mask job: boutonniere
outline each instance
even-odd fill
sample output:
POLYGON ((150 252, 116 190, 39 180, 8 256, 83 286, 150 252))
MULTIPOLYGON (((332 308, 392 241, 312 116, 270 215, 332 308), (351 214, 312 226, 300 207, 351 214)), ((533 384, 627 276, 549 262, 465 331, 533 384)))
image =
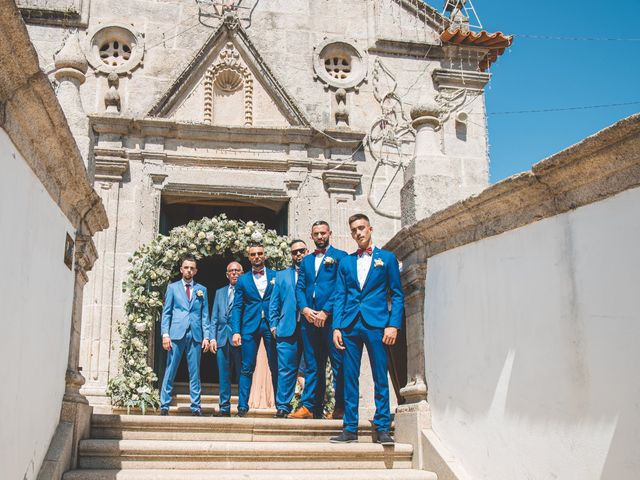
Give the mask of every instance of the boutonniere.
POLYGON ((202 298, 204 296, 204 292, 201 290, 199 290, 196 292, 196 296, 202 298))
POLYGON ((275 277, 270 280, 270 284, 273 285, 275 284, 275 277))
POLYGON ((336 263, 335 259, 333 257, 325 256, 324 259, 323 263, 326 265, 332 265, 336 263))
POLYGON ((384 266, 384 263, 382 259, 380 258, 375 258, 373 264, 374 262, 374 268, 376 268, 384 266))

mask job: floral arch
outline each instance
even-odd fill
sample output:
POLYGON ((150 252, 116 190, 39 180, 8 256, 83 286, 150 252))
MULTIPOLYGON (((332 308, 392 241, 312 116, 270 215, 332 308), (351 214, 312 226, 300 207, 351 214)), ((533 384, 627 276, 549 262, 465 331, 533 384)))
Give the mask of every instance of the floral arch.
POLYGON ((274 230, 266 230, 263 224, 229 219, 223 214, 213 218, 204 218, 173 229, 168 236, 158 235, 149 243, 139 248, 128 260, 132 264, 122 290, 128 295, 125 305, 125 315, 118 325, 118 332, 120 336, 119 374, 110 380, 107 391, 113 405, 129 408, 140 408, 143 414, 149 408, 159 408, 159 391, 154 385, 158 378, 149 364, 150 356, 148 344, 154 332, 154 324, 160 319, 162 311, 162 299, 167 286, 178 270, 180 257, 192 253, 197 259, 230 253, 238 259, 243 256, 249 243, 257 241, 264 244, 268 267, 276 269, 285 268, 290 262, 288 239, 278 235, 274 230))

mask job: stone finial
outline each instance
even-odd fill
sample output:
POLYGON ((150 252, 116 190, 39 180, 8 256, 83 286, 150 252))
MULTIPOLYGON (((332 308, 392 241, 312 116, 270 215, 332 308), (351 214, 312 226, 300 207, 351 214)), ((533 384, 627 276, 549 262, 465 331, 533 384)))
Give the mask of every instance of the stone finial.
POLYGON ((411 109, 410 113, 411 119, 415 121, 417 119, 421 117, 438 117, 441 113, 442 109, 435 101, 431 96, 425 96, 425 98, 422 98, 420 102, 411 109))
POLYGON ((121 104, 120 95, 118 91, 119 81, 118 75, 114 72, 109 74, 107 79, 109 87, 108 91, 106 92, 104 100, 107 113, 108 112, 112 112, 116 113, 120 112, 121 108, 121 104))
POLYGON ((86 73, 88 69, 88 63, 86 58, 81 49, 77 33, 72 33, 67 39, 64 45, 55 56, 54 63, 56 70, 56 79, 59 80, 66 76, 73 76, 84 82, 86 73))
POLYGON ((223 24, 230 30, 234 30, 238 29, 240 25, 240 21, 237 12, 230 10, 226 11, 223 17, 223 24))
POLYGON ((430 124, 435 128, 439 127, 440 123, 440 116, 442 112, 442 109, 431 96, 425 96, 420 102, 411 109, 410 114, 412 120, 412 124, 415 129, 424 124, 430 124))

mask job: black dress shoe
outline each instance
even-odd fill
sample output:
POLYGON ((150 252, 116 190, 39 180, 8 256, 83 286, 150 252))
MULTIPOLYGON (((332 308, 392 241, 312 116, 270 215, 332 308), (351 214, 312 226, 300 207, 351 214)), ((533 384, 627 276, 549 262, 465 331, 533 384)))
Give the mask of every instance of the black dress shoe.
POLYGON ((246 417, 247 413, 247 410, 239 409, 236 415, 238 417, 246 417))
POLYGON ((192 416, 197 417, 202 417, 203 415, 201 411, 202 410, 194 410, 196 411, 192 411, 192 416))
POLYGON ((160 416, 168 416, 168 409, 166 409, 162 408, 161 410, 160 408, 160 416))
POLYGON ((377 434, 376 443, 378 443, 384 446, 391 446, 395 444, 393 437, 386 431, 378 431, 377 434))
POLYGON ((223 411, 217 411, 219 412, 214 412, 212 415, 212 417, 229 417, 231 416, 230 412, 226 411, 222 412, 223 411))
POLYGON ((282 409, 278 409, 275 415, 274 414, 274 418, 287 418, 288 414, 288 412, 287 411, 282 409))
POLYGON ((330 442, 333 443, 354 443, 358 442, 358 437, 357 433, 350 432, 345 430, 343 430, 343 431, 339 436, 330 438, 330 442))

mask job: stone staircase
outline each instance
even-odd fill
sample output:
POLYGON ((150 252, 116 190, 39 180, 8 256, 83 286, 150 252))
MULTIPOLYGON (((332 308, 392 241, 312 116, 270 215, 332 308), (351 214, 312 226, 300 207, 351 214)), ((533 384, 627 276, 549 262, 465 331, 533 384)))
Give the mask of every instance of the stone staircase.
POLYGON ((341 431, 341 421, 278 419, 261 417, 229 418, 196 417, 177 415, 162 417, 154 415, 93 414, 91 426, 91 438, 81 442, 79 448, 78 469, 65 473, 63 480, 189 480, 193 479, 240 480, 329 480, 333 479, 366 480, 437 480, 436 474, 412 469, 412 446, 404 443, 387 448, 372 442, 372 432, 368 423, 360 425, 360 443, 341 445, 330 444, 328 439, 341 431))

